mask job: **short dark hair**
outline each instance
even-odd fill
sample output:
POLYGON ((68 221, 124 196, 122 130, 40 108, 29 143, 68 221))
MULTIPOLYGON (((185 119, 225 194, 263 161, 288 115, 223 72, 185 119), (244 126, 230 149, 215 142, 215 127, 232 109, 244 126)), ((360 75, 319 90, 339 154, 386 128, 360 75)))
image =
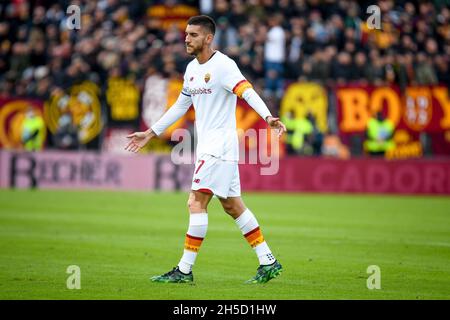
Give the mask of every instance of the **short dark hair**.
POLYGON ((216 25, 213 19, 210 17, 206 15, 200 15, 198 16, 194 16, 189 19, 187 23, 189 25, 199 25, 206 29, 214 35, 216 29, 216 25))

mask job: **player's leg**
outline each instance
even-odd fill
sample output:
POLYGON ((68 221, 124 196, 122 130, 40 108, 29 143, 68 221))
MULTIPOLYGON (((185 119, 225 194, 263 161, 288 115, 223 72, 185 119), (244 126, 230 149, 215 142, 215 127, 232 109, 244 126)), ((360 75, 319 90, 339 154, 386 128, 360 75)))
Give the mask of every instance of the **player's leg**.
POLYGON ((277 276, 281 273, 282 267, 275 258, 265 240, 257 220, 253 213, 245 205, 240 195, 235 197, 219 198, 225 212, 235 219, 236 224, 240 229, 245 238, 254 250, 258 258, 260 266, 259 267, 256 276, 248 281, 250 283, 264 283, 277 276))
POLYGON ((219 197, 219 199, 225 212, 232 217, 250 246, 254 249, 261 265, 267 265, 272 264, 276 260, 265 240, 258 222, 255 216, 244 204, 241 197, 229 197, 225 199, 219 197))
POLYGON ((191 190, 188 201, 188 206, 190 214, 189 223, 189 227, 186 234, 183 254, 177 266, 171 271, 160 276, 156 276, 152 278, 152 281, 157 282, 176 282, 180 283, 193 281, 192 267, 194 264, 199 250, 207 231, 208 223, 207 207, 212 197, 212 193, 201 191, 197 191, 191 190))
POLYGON ((202 191, 197 191, 191 190, 188 201, 188 206, 190 214, 189 227, 185 237, 184 252, 178 266, 181 272, 186 273, 190 273, 194 264, 202 242, 205 237, 207 232, 208 222, 207 206, 213 195, 210 193, 202 191))

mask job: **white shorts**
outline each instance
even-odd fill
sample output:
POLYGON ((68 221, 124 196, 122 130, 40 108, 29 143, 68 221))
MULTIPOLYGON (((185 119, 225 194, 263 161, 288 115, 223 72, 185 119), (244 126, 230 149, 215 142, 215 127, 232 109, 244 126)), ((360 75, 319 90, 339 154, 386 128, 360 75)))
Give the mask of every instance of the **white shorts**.
POLYGON ((229 161, 223 160, 208 154, 201 154, 195 165, 191 189, 201 191, 208 192, 222 198, 233 197, 241 196, 239 171, 238 166, 238 161, 229 161))

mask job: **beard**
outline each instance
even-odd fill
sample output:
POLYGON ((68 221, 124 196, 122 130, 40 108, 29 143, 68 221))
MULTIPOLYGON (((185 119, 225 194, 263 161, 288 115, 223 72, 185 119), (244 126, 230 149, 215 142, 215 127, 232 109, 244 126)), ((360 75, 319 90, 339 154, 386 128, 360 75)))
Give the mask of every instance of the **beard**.
POLYGON ((191 46, 186 46, 186 50, 188 54, 192 56, 196 56, 201 52, 202 52, 203 47, 203 43, 202 45, 197 47, 191 46))

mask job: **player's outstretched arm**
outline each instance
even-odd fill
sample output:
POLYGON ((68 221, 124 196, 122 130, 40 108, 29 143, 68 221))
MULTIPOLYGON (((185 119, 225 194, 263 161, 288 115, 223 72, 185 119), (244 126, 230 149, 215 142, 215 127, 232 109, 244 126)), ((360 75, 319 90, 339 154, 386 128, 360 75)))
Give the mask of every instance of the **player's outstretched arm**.
POLYGON ((273 117, 267 106, 249 82, 245 78, 240 71, 237 65, 233 60, 229 59, 224 72, 224 76, 222 79, 222 84, 226 90, 233 93, 247 102, 249 106, 255 110, 268 124, 273 129, 278 129, 278 137, 281 137, 284 132, 286 132, 286 127, 277 117, 273 117))
POLYGON ((135 132, 127 136, 129 140, 128 144, 126 145, 125 150, 136 153, 142 148, 156 135, 152 130, 153 129, 148 129, 147 131, 143 132, 135 132))
POLYGON ((148 143, 154 136, 158 136, 162 134, 167 128, 181 117, 183 116, 192 104, 190 96, 182 92, 173 106, 169 108, 161 118, 150 128, 144 132, 135 132, 127 136, 128 139, 130 139, 128 143, 125 148, 125 150, 136 153, 148 143))
POLYGON ((256 92, 253 88, 248 88, 243 92, 242 97, 268 124, 270 128, 278 130, 278 137, 281 137, 284 132, 286 132, 286 128, 284 124, 280 121, 278 117, 273 117, 270 112, 268 108, 264 102, 261 98, 256 92))

